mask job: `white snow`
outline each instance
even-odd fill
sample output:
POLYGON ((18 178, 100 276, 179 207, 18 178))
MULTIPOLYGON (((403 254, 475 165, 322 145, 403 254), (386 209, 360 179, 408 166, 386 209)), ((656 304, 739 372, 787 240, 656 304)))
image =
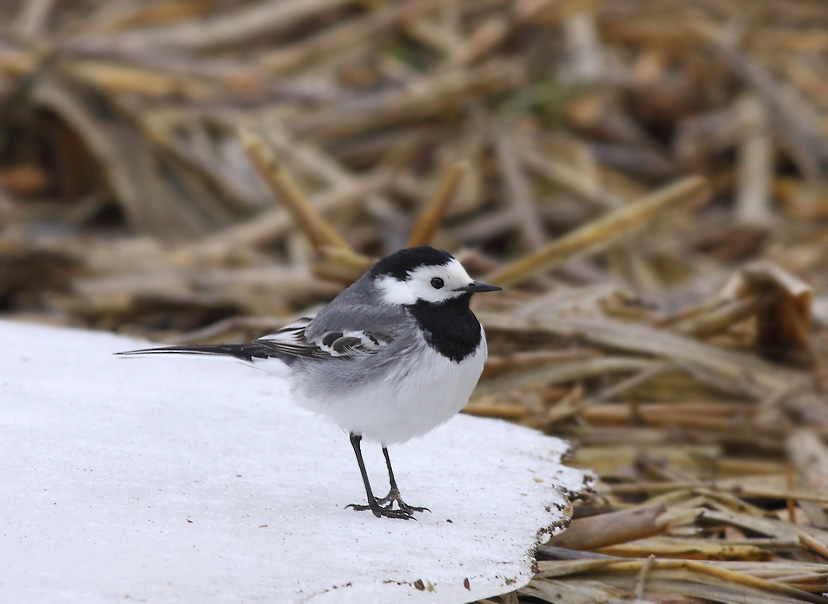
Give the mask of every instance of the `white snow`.
MULTIPOLYGON (((462 602, 503 593, 524 585, 531 577, 532 551, 540 532, 563 521, 569 493, 583 490, 590 476, 558 464, 567 447, 563 441, 503 422, 460 415, 425 437, 389 449, 398 481, 407 503, 430 507, 414 521, 379 518, 343 506, 364 501, 364 490, 347 436, 323 418, 291 404, 282 380, 230 360, 195 357, 120 358, 110 354, 147 344, 110 334, 0 322, 0 602, 386 602, 399 601, 462 602)), ((362 443, 375 492, 385 495, 387 479, 379 445, 362 443)))

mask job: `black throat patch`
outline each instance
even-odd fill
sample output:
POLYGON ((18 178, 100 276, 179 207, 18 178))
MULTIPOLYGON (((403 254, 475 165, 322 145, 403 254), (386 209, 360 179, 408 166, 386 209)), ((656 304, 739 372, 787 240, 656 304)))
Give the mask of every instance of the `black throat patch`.
POLYGON ((458 363, 476 351, 481 341, 481 330, 479 322, 469 308, 470 294, 465 294, 439 304, 421 301, 407 307, 424 331, 426 342, 441 354, 458 363))

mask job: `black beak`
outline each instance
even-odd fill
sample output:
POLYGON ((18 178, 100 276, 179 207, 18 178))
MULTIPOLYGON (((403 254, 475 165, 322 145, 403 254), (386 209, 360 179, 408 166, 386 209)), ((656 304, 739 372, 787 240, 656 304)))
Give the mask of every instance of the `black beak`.
POLYGON ((498 291, 503 290, 499 286, 487 284, 475 281, 470 284, 464 288, 462 288, 464 292, 471 293, 478 293, 498 291))

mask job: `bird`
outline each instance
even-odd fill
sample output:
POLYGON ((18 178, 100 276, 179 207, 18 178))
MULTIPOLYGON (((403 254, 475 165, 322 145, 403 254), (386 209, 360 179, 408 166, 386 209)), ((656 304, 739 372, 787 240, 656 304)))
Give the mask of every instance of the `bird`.
POLYGON ((340 293, 316 315, 306 316, 247 344, 183 345, 125 351, 119 355, 174 354, 219 355, 236 358, 275 375, 286 376, 297 404, 331 419, 349 435, 366 493, 368 503, 345 506, 357 511, 369 511, 378 518, 414 519, 414 514, 430 510, 426 507, 409 505, 402 499, 393 471, 387 447, 421 436, 452 418, 465 406, 482 373, 487 354, 485 332, 469 306, 473 294, 498 291, 503 288, 473 280, 457 259, 447 252, 426 245, 399 250, 377 261, 367 272, 340 293), (375 497, 363 459, 361 445, 363 437, 381 444, 391 487, 386 497, 375 497))

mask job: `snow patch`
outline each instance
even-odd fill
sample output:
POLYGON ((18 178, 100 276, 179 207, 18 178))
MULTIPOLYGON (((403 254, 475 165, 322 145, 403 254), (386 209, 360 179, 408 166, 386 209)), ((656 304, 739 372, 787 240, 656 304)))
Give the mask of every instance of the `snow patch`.
MULTIPOLYGON (((592 476, 559 464, 566 442, 499 421, 460 416, 422 438, 389 449, 405 501, 432 509, 414 521, 375 518, 343 507, 364 500, 364 492, 347 435, 323 418, 292 404, 283 381, 230 360, 199 357, 118 358, 110 354, 147 344, 111 334, 0 322, 0 427, 4 451, 0 463, 0 507, 2 511, 0 601, 75 602, 149 601, 156 602, 250 601, 323 603, 394 601, 462 602, 504 593, 526 584, 532 576, 532 550, 546 527, 565 525, 569 499, 586 488, 592 476)), ((375 492, 384 494, 388 485, 379 445, 362 444, 375 492)))

